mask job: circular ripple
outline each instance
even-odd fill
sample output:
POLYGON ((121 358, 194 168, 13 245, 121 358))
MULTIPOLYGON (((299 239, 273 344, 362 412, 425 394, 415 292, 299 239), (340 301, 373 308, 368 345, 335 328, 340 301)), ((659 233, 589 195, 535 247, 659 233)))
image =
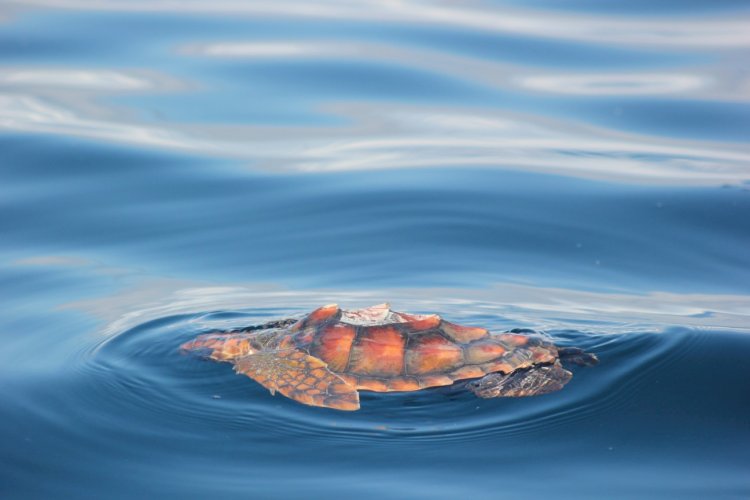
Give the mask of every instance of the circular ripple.
POLYGON ((164 431, 176 436, 182 433, 198 439, 211 439, 229 432, 257 440, 259 435, 269 439, 289 437, 314 441, 359 443, 396 438, 402 440, 440 442, 481 440, 493 436, 532 434, 600 417, 629 404, 659 365, 676 360, 692 347, 696 336, 645 333, 609 335, 605 333, 568 330, 544 332, 558 344, 581 347, 598 355, 602 363, 592 368, 573 367, 574 378, 561 392, 530 398, 478 399, 459 385, 409 393, 382 394, 365 392, 361 394, 362 410, 350 413, 305 406, 269 392, 250 379, 236 375, 229 364, 213 362, 180 353, 178 347, 198 334, 218 328, 230 328, 262 322, 281 315, 276 311, 251 311, 216 311, 202 314, 169 316, 138 325, 93 346, 81 357, 86 360, 77 366, 86 382, 78 385, 79 397, 98 410, 82 417, 88 424, 113 428, 134 428, 133 418, 143 419, 142 435, 164 431))

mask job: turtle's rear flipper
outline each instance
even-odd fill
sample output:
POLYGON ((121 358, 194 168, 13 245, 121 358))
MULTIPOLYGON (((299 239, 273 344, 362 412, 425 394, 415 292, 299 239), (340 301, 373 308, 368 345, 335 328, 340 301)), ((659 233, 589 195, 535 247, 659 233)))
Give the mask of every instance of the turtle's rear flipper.
POLYGON ((502 373, 493 373, 466 385, 476 396, 484 398, 505 397, 521 397, 545 394, 559 390, 571 379, 572 375, 557 362, 551 365, 536 366, 526 370, 519 370, 506 375, 502 373))
POLYGON ((599 363, 599 359, 595 354, 586 352, 582 349, 574 347, 558 347, 558 355, 561 361, 567 363, 571 363, 582 366, 593 366, 599 363))
POLYGON ((304 404, 331 408, 341 410, 359 410, 359 394, 354 387, 329 370, 325 362, 296 349, 281 350, 255 353, 238 359, 235 364, 235 370, 250 377, 268 389, 273 394, 277 391, 283 395, 304 404))

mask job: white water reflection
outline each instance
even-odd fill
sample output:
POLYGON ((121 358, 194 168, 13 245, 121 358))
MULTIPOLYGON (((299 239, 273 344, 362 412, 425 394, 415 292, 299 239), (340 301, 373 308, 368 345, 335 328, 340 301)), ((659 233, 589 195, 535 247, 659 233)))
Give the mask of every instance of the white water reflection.
POLYGON ((200 145, 191 145, 187 139, 179 133, 165 129, 132 123, 94 118, 29 95, 0 94, 0 128, 15 132, 27 132, 52 134, 70 137, 79 137, 140 145, 146 147, 160 147, 178 150, 201 151, 200 145))
POLYGON ((189 44, 179 49, 181 55, 254 61, 263 60, 281 61, 318 60, 370 62, 396 64, 442 74, 449 78, 461 79, 471 84, 479 84, 502 90, 525 90, 584 96, 634 96, 689 97, 699 99, 725 101, 750 101, 750 70, 736 64, 733 59, 671 72, 662 71, 656 72, 630 71, 562 73, 554 69, 549 70, 467 55, 394 44, 362 42, 355 40, 321 41, 287 39, 274 42, 241 41, 214 43, 189 44))
POLYGON ((154 125, 132 120, 91 115, 86 109, 65 108, 62 103, 25 94, 0 93, 0 128, 15 132, 33 132, 78 137, 246 160, 256 167, 277 171, 333 171, 414 167, 477 166, 518 169, 592 178, 641 183, 663 183, 681 185, 741 183, 750 177, 750 153, 744 148, 706 142, 669 140, 623 133, 562 121, 546 120, 523 114, 443 108, 365 103, 330 105, 325 113, 344 118, 347 125, 282 127, 168 124, 154 125))
POLYGON ((717 47, 750 47, 750 23, 746 15, 717 16, 696 18, 671 16, 660 19, 634 16, 626 18, 613 18, 602 15, 574 14, 521 9, 482 2, 465 3, 460 5, 436 1, 393 1, 365 0, 357 2, 327 1, 291 1, 279 2, 232 0, 218 0, 210 3, 200 0, 186 0, 179 2, 168 0, 16 0, 8 3, 17 7, 35 6, 92 11, 103 10, 147 12, 168 12, 175 15, 186 14, 302 17, 348 21, 363 21, 398 24, 431 25, 551 39, 624 45, 671 46, 699 49, 717 47))
POLYGON ((132 90, 145 90, 153 87, 149 80, 126 74, 121 72, 105 70, 87 70, 39 68, 0 68, 0 85, 5 86, 72 88, 87 90, 127 91, 132 90))
POLYGON ((427 2, 240 2, 154 1, 31 0, 7 3, 6 9, 18 15, 30 6, 73 9, 135 11, 228 16, 311 18, 341 21, 345 24, 358 20, 404 27, 429 24, 534 37, 646 46, 661 51, 666 67, 604 70, 573 65, 510 63, 503 60, 504 46, 491 58, 474 50, 447 50, 408 40, 337 39, 312 31, 311 39, 291 39, 262 32, 257 39, 229 40, 192 32, 151 45, 162 59, 154 64, 151 49, 118 66, 89 68, 55 64, 0 67, 0 129, 13 133, 40 133, 241 160, 253 167, 279 172, 471 166, 514 169, 635 183, 686 185, 740 184, 750 179, 750 147, 742 142, 694 140, 625 132, 615 127, 629 127, 627 119, 600 119, 601 113, 618 116, 617 100, 596 99, 598 95, 618 98, 651 97, 656 104, 679 107, 678 99, 704 107, 697 113, 704 128, 715 100, 724 124, 732 119, 731 104, 750 101, 750 76, 738 47, 744 47, 750 38, 737 14, 708 18, 611 17, 522 10, 478 3, 462 5, 427 2), (395 98, 374 84, 361 100, 338 97, 336 78, 349 79, 341 88, 369 86, 367 71, 356 73, 363 67, 398 86, 402 68, 422 71, 416 86, 445 77, 452 94, 433 105, 395 98), (283 85, 306 75, 304 67, 297 75, 296 61, 317 62, 324 59, 347 71, 321 69, 323 91, 292 86, 288 91, 283 85), (566 111, 563 118, 549 118, 540 94, 589 97, 588 101, 565 97, 569 102, 598 106, 595 113, 566 111), (263 124, 265 107, 301 117, 296 125, 263 124), (699 57, 694 64, 674 63, 670 58, 681 53, 685 56, 711 49, 711 58, 699 57), (272 70, 242 62, 274 62, 272 70), (310 125, 302 121, 311 115, 327 123, 310 125), (615 128, 592 125, 585 120, 600 120, 615 128), (154 99, 148 94, 171 93, 164 99, 154 99), (142 54, 145 67, 133 69, 142 54), (498 103, 481 104, 497 95, 498 103), (190 100, 176 94, 190 91, 190 100))
POLYGON ((271 58, 309 56, 325 56, 360 55, 362 51, 349 44, 333 43, 327 44, 323 43, 287 41, 283 42, 250 42, 228 43, 197 44, 187 47, 181 51, 188 54, 208 56, 250 58, 271 58))
POLYGON ((276 285, 258 284, 243 286, 207 286, 182 280, 154 279, 124 289, 114 295, 73 302, 60 307, 86 312, 104 321, 107 325, 98 331, 104 335, 114 335, 148 321, 173 315, 222 310, 254 310, 277 311, 277 316, 302 314, 323 304, 337 303, 346 308, 357 308, 388 301, 394 309, 412 312, 437 313, 457 321, 468 314, 501 317, 503 322, 542 329, 581 329, 581 324, 591 323, 598 333, 615 333, 658 330, 671 326, 730 329, 746 329, 750 315, 750 296, 742 295, 681 294, 658 292, 643 294, 612 294, 501 283, 479 290, 444 288, 406 288, 347 291, 335 290, 287 290, 276 285))
POLYGON ((516 79, 520 86, 534 90, 563 94, 569 94, 587 96, 611 95, 616 96, 649 95, 683 93, 700 89, 707 86, 711 83, 710 79, 693 74, 668 74, 650 73, 648 74, 564 74, 552 75, 548 74, 520 77, 516 79))

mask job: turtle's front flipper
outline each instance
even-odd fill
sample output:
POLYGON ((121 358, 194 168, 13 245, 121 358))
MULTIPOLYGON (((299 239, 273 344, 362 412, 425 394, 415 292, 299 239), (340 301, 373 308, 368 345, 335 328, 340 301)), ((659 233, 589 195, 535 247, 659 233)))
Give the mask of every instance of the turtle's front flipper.
POLYGON ((545 394, 559 390, 571 379, 572 374, 561 366, 558 361, 551 365, 537 366, 527 370, 519 370, 506 375, 502 373, 492 373, 476 381, 467 384, 468 389, 481 398, 506 397, 519 397, 545 394))
POLYGON ((217 332, 213 333, 200 335, 196 338, 181 345, 180 349, 182 353, 195 352, 219 361, 228 361, 246 355, 252 351, 250 343, 250 336, 245 334, 238 334, 230 332, 217 332))
POLYGON ((287 397, 308 405, 326 407, 341 410, 359 410, 359 394, 354 387, 329 370, 325 362, 296 349, 281 350, 255 353, 238 359, 235 363, 235 370, 250 377, 268 389, 273 394, 277 391, 287 397))

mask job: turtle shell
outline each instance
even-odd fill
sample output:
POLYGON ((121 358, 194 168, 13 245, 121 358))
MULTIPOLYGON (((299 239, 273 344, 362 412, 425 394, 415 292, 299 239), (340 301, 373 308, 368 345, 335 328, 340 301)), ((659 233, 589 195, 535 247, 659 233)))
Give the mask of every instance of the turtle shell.
POLYGON ((557 360, 557 350, 554 345, 536 338, 510 333, 494 334, 483 328, 460 325, 446 321, 437 315, 415 315, 392 311, 387 303, 360 310, 344 311, 334 304, 319 308, 293 325, 289 331, 289 343, 326 363, 329 369, 360 390, 381 392, 418 390, 424 388, 450 385, 459 380, 477 378, 493 372, 508 373, 537 364, 548 364, 557 360))

